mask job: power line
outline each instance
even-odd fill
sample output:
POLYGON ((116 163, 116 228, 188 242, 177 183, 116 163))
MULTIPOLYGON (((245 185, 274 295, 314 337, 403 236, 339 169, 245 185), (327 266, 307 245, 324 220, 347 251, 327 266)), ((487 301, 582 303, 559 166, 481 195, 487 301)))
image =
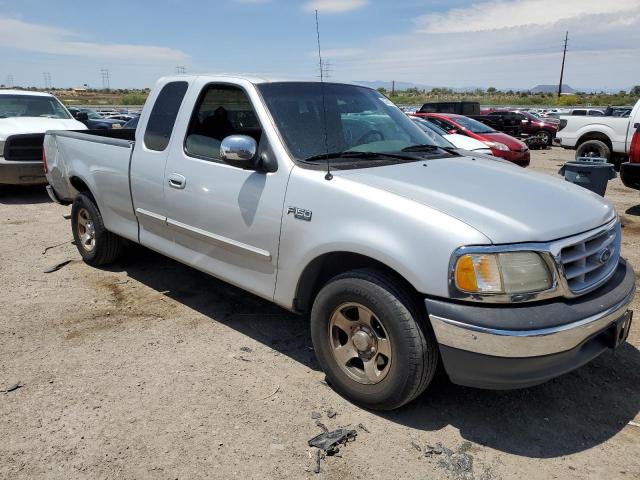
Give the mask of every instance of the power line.
POLYGON ((105 68, 104 68, 100 70, 102 81, 103 90, 104 89, 109 90, 110 88, 110 78, 109 69, 105 68))
POLYGON ((49 72, 43 72, 44 86, 45 89, 51 89, 52 87, 51 73, 49 72))
POLYGON ((560 79, 558 89, 558 97, 560 97, 562 93, 562 87, 564 70, 568 38, 568 30, 565 35, 564 46, 562 64, 561 68, 560 79))
POLYGON ((176 66, 176 73, 180 75, 180 74, 184 74, 186 73, 186 69, 185 66, 181 65, 177 65, 179 66, 176 66))

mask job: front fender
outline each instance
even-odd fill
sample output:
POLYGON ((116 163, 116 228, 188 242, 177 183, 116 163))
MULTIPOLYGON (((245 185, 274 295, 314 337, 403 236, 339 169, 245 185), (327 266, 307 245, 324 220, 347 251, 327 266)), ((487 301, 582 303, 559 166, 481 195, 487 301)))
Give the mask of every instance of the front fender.
POLYGON ((283 306, 292 307, 299 280, 306 267, 315 259, 328 253, 349 252, 372 258, 397 272, 418 291, 425 294, 444 297, 448 296, 449 261, 454 250, 463 245, 492 243, 488 238, 470 226, 441 212, 395 194, 349 180, 336 172, 332 181, 326 181, 322 171, 294 168, 289 184, 284 207, 277 278, 274 300, 283 306), (311 212, 311 220, 304 220, 287 213, 289 207, 300 208, 311 212))

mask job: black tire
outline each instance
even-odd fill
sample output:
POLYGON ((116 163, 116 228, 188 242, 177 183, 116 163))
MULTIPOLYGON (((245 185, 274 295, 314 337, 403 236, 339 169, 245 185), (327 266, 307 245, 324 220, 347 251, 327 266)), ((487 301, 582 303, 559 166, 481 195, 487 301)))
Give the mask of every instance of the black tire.
POLYGON ((608 162, 611 158, 611 150, 609 146, 602 141, 598 140, 587 140, 579 145, 576 150, 576 159, 580 157, 591 156, 595 156, 597 157, 606 158, 608 162))
POLYGON ((545 144, 548 146, 552 146, 553 140, 553 136, 549 131, 545 130, 541 130, 537 132, 533 135, 543 139, 544 139, 545 144))
POLYGON ((88 194, 84 193, 80 193, 76 198, 73 203, 71 211, 71 220, 72 230, 76 246, 85 263, 94 266, 106 265, 116 260, 121 253, 123 246, 123 239, 120 237, 106 230, 101 214, 92 197, 88 194), (81 233, 83 227, 79 226, 81 222, 80 215, 86 218, 91 222, 92 226, 94 241, 91 249, 83 239, 81 233))
POLYGON ((393 277, 374 270, 365 269, 351 271, 334 277, 319 292, 314 302, 311 313, 311 334, 316 355, 328 381, 337 392, 354 403, 373 410, 392 410, 412 401, 424 391, 431 381, 437 369, 439 356, 437 343, 432 330, 426 319, 426 313, 417 300, 405 293, 406 289, 393 277), (356 303, 365 307, 374 314, 383 326, 391 347, 391 354, 387 372, 379 383, 363 384, 350 377, 336 361, 330 325, 333 314, 346 304, 356 303))

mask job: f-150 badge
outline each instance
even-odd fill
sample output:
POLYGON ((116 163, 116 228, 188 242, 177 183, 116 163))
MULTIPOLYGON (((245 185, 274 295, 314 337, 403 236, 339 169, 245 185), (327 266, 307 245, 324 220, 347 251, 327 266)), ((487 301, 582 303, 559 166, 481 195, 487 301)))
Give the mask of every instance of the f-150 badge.
POLYGON ((304 220, 307 221, 311 221, 312 216, 312 212, 310 210, 306 210, 301 208, 290 206, 288 208, 287 215, 292 214, 293 214, 296 219, 304 220))

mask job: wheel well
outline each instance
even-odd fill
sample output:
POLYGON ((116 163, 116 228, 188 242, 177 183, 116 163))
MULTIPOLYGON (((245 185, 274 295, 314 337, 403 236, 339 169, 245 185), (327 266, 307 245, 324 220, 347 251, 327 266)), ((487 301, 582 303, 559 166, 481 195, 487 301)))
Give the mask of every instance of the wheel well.
POLYGON ((606 134, 599 132, 589 132, 580 137, 576 144, 576 148, 580 146, 583 143, 589 140, 598 140, 604 142, 608 146, 611 151, 612 145, 610 138, 606 134))
POLYGON ((79 192, 92 194, 87 184, 80 178, 78 177, 74 176, 69 179, 70 184, 79 192))
POLYGON ((320 255, 306 266, 299 280, 293 305, 295 310, 305 313, 309 311, 318 292, 326 282, 335 276, 348 271, 363 268, 371 268, 386 273, 399 282, 403 289, 413 295, 418 295, 417 290, 403 277, 398 272, 379 261, 367 256, 350 252, 334 252, 320 255))

